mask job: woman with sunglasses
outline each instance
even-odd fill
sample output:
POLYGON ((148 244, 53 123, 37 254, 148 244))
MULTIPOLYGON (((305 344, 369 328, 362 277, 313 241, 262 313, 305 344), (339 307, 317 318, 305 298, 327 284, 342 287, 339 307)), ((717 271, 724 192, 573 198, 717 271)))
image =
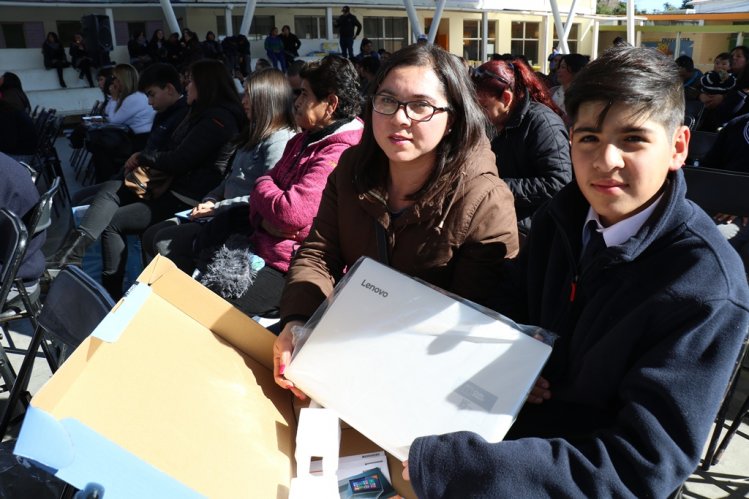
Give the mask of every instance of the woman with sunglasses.
POLYGON ((521 239, 530 229, 532 215, 539 206, 549 199, 572 179, 568 132, 562 118, 563 113, 553 102, 544 86, 527 65, 518 58, 506 60, 495 60, 487 62, 474 71, 472 76, 480 104, 497 133, 491 143, 500 177, 507 183, 515 198, 515 207, 521 239))
POLYGON ((374 258, 400 271, 477 302, 485 302, 496 282, 496 270, 504 258, 513 257, 518 251, 517 230, 511 193, 498 177, 485 131, 485 122, 466 71, 459 59, 434 45, 419 44, 407 47, 395 53, 378 73, 370 87, 373 91, 365 110, 365 129, 360 144, 345 152, 338 166, 330 176, 310 234, 298 252, 289 271, 281 302, 282 331, 274 346, 274 373, 277 384, 305 397, 283 374, 293 352, 291 327, 304 323, 331 292, 344 273, 361 255, 374 258))

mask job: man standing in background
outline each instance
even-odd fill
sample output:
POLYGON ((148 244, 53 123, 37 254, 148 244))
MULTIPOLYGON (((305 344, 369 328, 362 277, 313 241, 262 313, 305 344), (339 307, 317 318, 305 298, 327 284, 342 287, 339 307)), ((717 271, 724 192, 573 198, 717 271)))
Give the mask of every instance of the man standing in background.
POLYGON ((362 26, 356 17, 350 13, 350 9, 347 5, 342 8, 342 15, 336 20, 335 25, 339 31, 340 41, 340 45, 343 56, 352 59, 354 58, 353 45, 354 40, 361 32, 362 26))

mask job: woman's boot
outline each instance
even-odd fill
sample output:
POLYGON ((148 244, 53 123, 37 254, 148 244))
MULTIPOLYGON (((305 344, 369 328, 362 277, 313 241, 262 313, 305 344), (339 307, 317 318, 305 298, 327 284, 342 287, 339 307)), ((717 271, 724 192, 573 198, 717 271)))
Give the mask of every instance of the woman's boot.
POLYGON ((55 255, 54 260, 59 269, 66 265, 73 265, 81 267, 83 258, 88 247, 96 241, 82 230, 74 230, 69 233, 64 243, 55 255))

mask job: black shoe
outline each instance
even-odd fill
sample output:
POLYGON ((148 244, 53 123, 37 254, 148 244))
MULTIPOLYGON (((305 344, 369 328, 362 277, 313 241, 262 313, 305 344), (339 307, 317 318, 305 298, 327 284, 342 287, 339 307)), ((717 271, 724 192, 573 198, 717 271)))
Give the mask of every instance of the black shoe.
POLYGON ((60 85, 63 88, 67 88, 67 86, 65 82, 63 80, 62 82, 61 80, 60 85))
POLYGON ((87 249, 95 240, 83 231, 75 230, 69 233, 64 243, 53 259, 55 267, 60 268, 66 265, 73 265, 81 267, 83 258, 87 249))

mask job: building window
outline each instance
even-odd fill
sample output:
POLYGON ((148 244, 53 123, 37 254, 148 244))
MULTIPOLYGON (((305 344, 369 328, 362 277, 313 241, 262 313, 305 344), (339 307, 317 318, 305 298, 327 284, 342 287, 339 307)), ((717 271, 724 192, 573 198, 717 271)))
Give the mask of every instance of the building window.
POLYGON ((23 23, 1 23, 0 28, 1 32, 2 30, 3 44, 2 48, 27 48, 25 35, 24 34, 23 23))
POLYGON ((532 66, 539 58, 538 54, 539 48, 540 23, 536 22, 513 21, 511 25, 511 53, 517 56, 524 55, 532 66))
MULTIPOLYGON (((375 51, 383 48, 389 52, 394 52, 407 45, 408 29, 408 21, 406 17, 364 17, 363 22, 363 31, 365 36, 372 41, 375 51)), ((355 51, 358 51, 358 47, 355 47, 355 51)))
MULTIPOLYGON (((217 37, 225 36, 227 35, 226 28, 225 19, 226 19, 224 15, 218 15, 216 19, 217 19, 217 29, 216 31, 217 37)), ((232 15, 232 28, 234 35, 238 33, 241 26, 242 16, 232 15)))
MULTIPOLYGON (((578 53, 578 42, 579 24, 573 24, 570 30, 567 42, 570 53, 578 53)), ((553 39, 553 46, 557 47, 559 42, 559 38, 556 30, 556 26, 554 24, 553 39)))
POLYGON ((481 42, 482 34, 481 32, 482 24, 481 20, 463 20, 463 57, 468 60, 480 60, 488 58, 488 54, 492 54, 495 50, 496 31, 497 21, 488 21, 488 52, 482 59, 481 52, 481 42))
MULTIPOLYGON (((247 37, 251 40, 263 40, 268 36, 275 25, 275 16, 254 16, 250 26, 250 32, 247 37)), ((243 17, 242 15, 232 15, 232 28, 234 36, 239 34, 243 17)), ((217 15, 217 36, 226 36, 225 19, 224 15, 217 15)))
MULTIPOLYGON (((256 16, 253 17, 250 27, 250 31, 248 37, 250 39, 261 40, 266 38, 270 33, 273 27, 275 27, 275 16, 256 16)), ((239 33, 239 28, 236 28, 235 33, 239 33)))
POLYGON ((301 39, 327 39, 327 28, 325 16, 294 16, 294 34, 301 39))

